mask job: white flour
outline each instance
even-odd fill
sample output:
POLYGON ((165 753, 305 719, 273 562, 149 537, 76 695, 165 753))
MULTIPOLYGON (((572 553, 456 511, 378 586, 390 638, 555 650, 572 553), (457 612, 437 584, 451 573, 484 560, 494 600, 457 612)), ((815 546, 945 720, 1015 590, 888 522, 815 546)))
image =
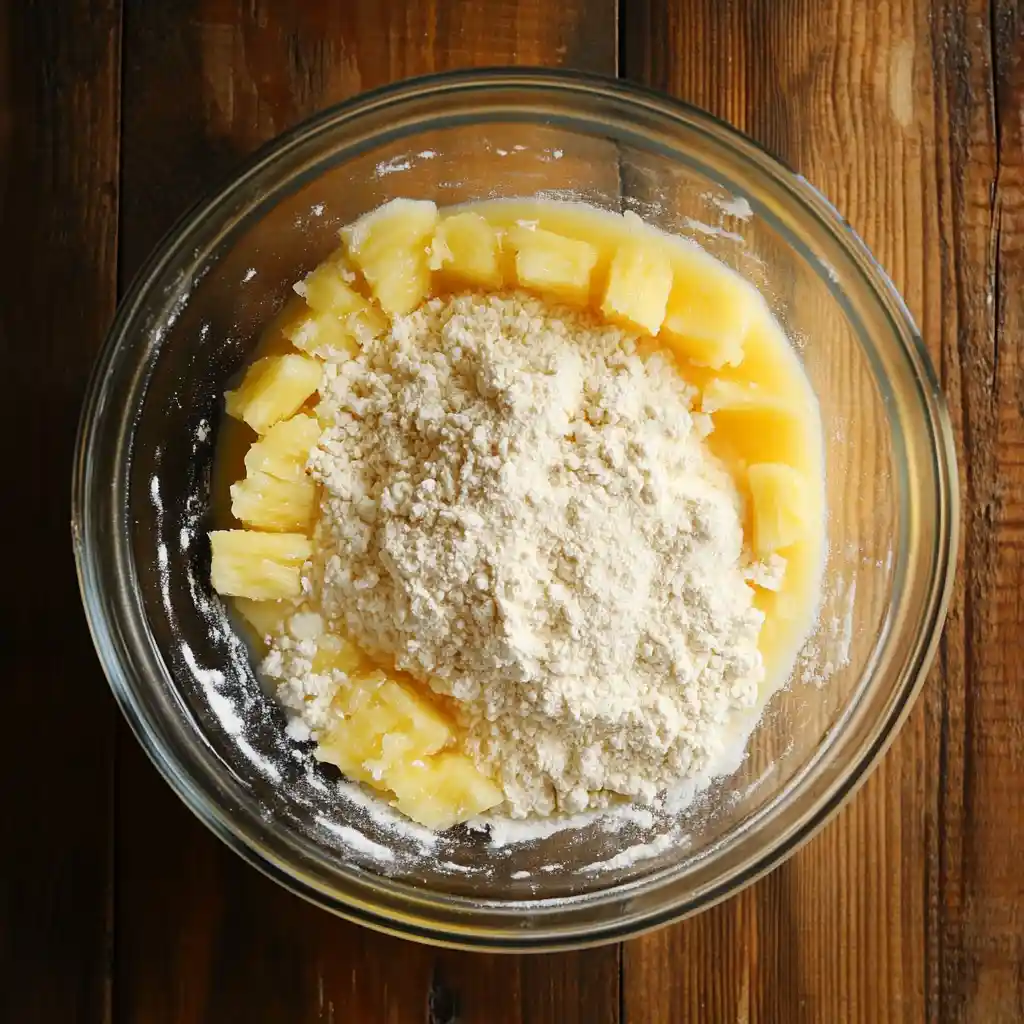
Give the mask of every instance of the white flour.
MULTIPOLYGON (((463 297, 430 301, 349 362, 328 365, 320 415, 331 423, 310 463, 324 490, 313 589, 327 618, 358 642, 457 701, 469 752, 496 772, 512 817, 604 806, 610 792, 647 802, 677 779, 698 776, 720 755, 732 712, 754 705, 763 668, 756 641, 762 618, 743 579, 740 500, 726 472, 707 454, 690 414, 691 391, 659 355, 641 356, 627 334, 525 297, 463 297)), ((267 673, 282 682, 282 694, 311 736, 324 726, 332 685, 310 671, 316 641, 296 640, 272 652, 267 673)))
POLYGON ((319 825, 339 838, 350 848, 378 862, 389 862, 395 859, 394 851, 368 839, 358 830, 332 821, 320 815, 316 820, 319 825))
POLYGON ((666 832, 650 842, 637 844, 626 848, 607 860, 595 862, 580 869, 584 873, 618 870, 630 867, 641 861, 654 858, 670 849, 686 845, 685 839, 677 832, 666 832))

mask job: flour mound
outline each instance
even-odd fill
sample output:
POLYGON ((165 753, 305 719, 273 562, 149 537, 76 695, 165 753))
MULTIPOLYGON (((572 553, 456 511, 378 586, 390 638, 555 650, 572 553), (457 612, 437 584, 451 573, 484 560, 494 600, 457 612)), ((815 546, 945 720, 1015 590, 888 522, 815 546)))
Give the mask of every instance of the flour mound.
POLYGON ((612 793, 647 800, 678 779, 705 771, 725 744, 731 712, 754 705, 764 671, 756 640, 763 618, 742 573, 742 503, 728 474, 708 452, 691 411, 692 390, 660 355, 640 353, 630 334, 517 294, 432 299, 349 362, 328 365, 319 414, 330 423, 309 466, 324 488, 314 583, 325 615, 371 653, 378 653, 457 702, 469 753, 498 777, 513 817, 602 806, 612 793))

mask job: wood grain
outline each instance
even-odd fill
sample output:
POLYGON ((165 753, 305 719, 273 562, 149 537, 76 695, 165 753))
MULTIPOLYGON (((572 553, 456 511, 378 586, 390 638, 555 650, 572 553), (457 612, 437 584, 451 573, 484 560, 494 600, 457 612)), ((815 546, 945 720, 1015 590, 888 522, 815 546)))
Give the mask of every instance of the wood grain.
POLYGON ((1017 862, 1024 822, 1022 720, 1024 697, 1020 547, 1022 366, 1020 357, 1022 184, 1022 19, 1017 4, 769 0, 747 3, 645 1, 625 25, 625 73, 711 110, 754 136, 823 190, 863 237, 903 292, 941 372, 959 446, 966 521, 961 569, 941 655, 909 723, 867 786, 820 837, 760 884, 702 917, 627 945, 624 955, 624 1020, 861 1021, 1010 1021, 1024 1018, 1022 879, 1017 862))
POLYGON ((1024 887, 1018 852, 1024 839, 1024 799, 1020 784, 1024 769, 1024 668, 1022 662, 1020 583, 1024 563, 1020 555, 1022 430, 1021 289, 1024 273, 1020 260, 1024 195, 1020 114, 1024 100, 1024 21, 1017 6, 1003 3, 976 10, 944 9, 933 25, 937 58, 947 69, 935 116, 950 126, 948 147, 939 162, 944 286, 942 357, 964 449, 965 532, 963 564, 945 651, 946 688, 929 694, 929 709, 940 726, 938 745, 943 784, 936 796, 939 823, 935 996, 953 1020, 1020 1020, 1024 1014, 1024 887))
POLYGON ((117 255, 120 3, 116 0, 0 5, 0 213, 4 255, 0 277, 0 346, 9 396, 0 404, 11 528, 17 520, 17 539, 4 544, 4 562, 11 582, 0 598, 0 619, 4 640, 3 839, 0 848, 0 1019, 27 1023, 61 1021, 97 1024, 108 1019, 111 946, 111 863, 113 703, 97 664, 81 610, 71 553, 68 498, 77 415, 92 362, 114 309, 117 255))
POLYGON ((5 448, 23 515, 1 611, 8 645, 3 776, 9 822, 0 851, 0 1020, 52 1024, 279 1022, 476 1024, 885 1021, 998 1022, 1024 1020, 1024 624, 1024 374, 1020 341, 1024 323, 1024 17, 1016 0, 627 0, 570 0, 553 7, 540 0, 301 0, 123 0, 76 0, 0 4, 0 215, 7 258, 0 281, 0 342, 18 402, 3 403, 5 448), (471 64, 540 62, 614 72, 621 41, 626 74, 710 109, 760 140, 821 188, 863 236, 908 300, 943 380, 960 452, 964 511, 962 562, 940 657, 909 723, 865 789, 815 841, 758 885, 696 919, 625 945, 617 948, 538 958, 478 956, 422 948, 347 925, 301 903, 242 864, 191 818, 153 771, 116 717, 81 618, 66 530, 74 426, 91 360, 112 314, 119 266, 121 287, 177 214, 260 143, 326 104, 405 75, 471 64), (49 707, 45 744, 35 726, 41 690, 49 707))
MULTIPOLYGON (((229 853, 184 810, 122 729, 118 783, 117 964, 113 1019, 121 1024, 220 1024, 227 1021, 463 1024, 611 1024, 619 1018, 618 949, 533 958, 470 955, 434 950, 387 938, 332 918, 282 891, 229 853)), ((123 284, 180 211, 257 145, 329 103, 400 77, 458 66, 517 62, 559 64, 615 72, 615 0, 570 0, 553 10, 539 0, 489 3, 455 2, 239 2, 212 0, 167 4, 131 0, 126 4, 123 190, 123 284)))

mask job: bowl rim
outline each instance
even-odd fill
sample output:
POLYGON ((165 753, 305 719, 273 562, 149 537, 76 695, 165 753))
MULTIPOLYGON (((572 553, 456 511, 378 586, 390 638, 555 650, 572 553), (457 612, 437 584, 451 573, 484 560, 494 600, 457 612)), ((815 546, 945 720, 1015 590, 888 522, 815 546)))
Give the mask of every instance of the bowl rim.
MULTIPOLYGON (((79 584, 91 636, 115 699, 150 759, 180 798, 211 831, 253 866, 301 897, 346 918, 398 936, 467 949, 546 951, 597 945, 637 935, 712 906, 766 874, 816 834, 863 783, 904 722, 934 657, 952 590, 958 544, 959 490, 953 434, 944 400, 923 340, 900 294, 858 235, 819 191, 762 146, 714 115, 650 88, 611 77, 570 70, 512 67, 457 70, 407 79, 362 93, 329 107, 269 141, 240 163, 236 171, 182 214, 142 264, 122 298, 89 380, 78 426, 72 484, 72 534, 79 584), (502 928, 479 930, 472 925, 439 924, 418 913, 391 913, 321 885, 266 848, 181 770, 134 695, 129 671, 118 656, 117 623, 110 621, 101 598, 108 569, 98 560, 91 528, 91 456, 106 398, 105 387, 118 356, 133 343, 131 332, 145 297, 182 248, 187 231, 217 209, 247 181, 291 150, 349 121, 409 100, 503 88, 545 90, 569 103, 574 95, 600 94, 685 129, 704 129, 760 174, 771 173, 805 215, 817 220, 840 244, 881 309, 912 368, 935 459, 936 486, 933 561, 920 629, 904 661, 888 712, 871 742, 803 813, 781 841, 771 843, 729 875, 707 886, 693 901, 671 900, 658 909, 597 926, 589 921, 547 932, 522 931, 511 917, 502 928)), ((635 881, 590 894, 604 901, 622 898, 635 881)), ((510 899, 508 908, 537 912, 537 903, 510 899)))

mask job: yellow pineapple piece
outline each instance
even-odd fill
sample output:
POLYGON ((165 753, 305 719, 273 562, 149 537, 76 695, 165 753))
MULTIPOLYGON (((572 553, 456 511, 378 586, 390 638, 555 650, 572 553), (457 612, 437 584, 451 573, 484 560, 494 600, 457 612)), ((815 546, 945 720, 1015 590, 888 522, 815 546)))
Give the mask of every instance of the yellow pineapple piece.
POLYGON ((672 251, 673 281, 661 333, 680 354, 695 363, 717 369, 727 365, 737 365, 743 360, 743 341, 752 320, 760 309, 761 302, 757 291, 739 276, 702 251, 680 248, 672 251))
POLYGON ((798 541, 807 535, 811 527, 810 517, 816 505, 810 493, 807 478, 791 466, 781 463, 759 463, 749 466, 748 478, 753 510, 753 547, 758 556, 767 556, 798 541))
POLYGON ((389 315, 405 315, 412 311, 427 297, 430 286, 430 269, 428 261, 428 250, 437 220, 437 209, 433 202, 402 199, 395 199, 366 215, 341 232, 351 258, 362 272, 381 307, 389 315))
POLYGON ((284 481, 298 481, 306 479, 305 467, 312 449, 317 445, 322 430, 314 417, 303 414, 298 414, 288 419, 280 421, 269 429, 265 435, 251 445, 244 459, 247 473, 251 475, 262 473, 284 481))
POLYGON ((591 275, 598 260, 598 250, 587 242, 567 237, 539 228, 516 225, 508 229, 504 240, 515 254, 516 274, 521 285, 568 302, 586 303, 590 298, 591 275))
POLYGON ((803 405, 812 392, 800 365, 799 358, 785 335, 773 319, 766 305, 760 304, 742 340, 742 361, 733 366, 721 367, 716 370, 689 362, 683 369, 684 375, 701 390, 712 380, 724 377, 735 383, 757 386, 761 391, 794 405, 803 405))
POLYGON ((294 347, 306 353, 323 358, 352 357, 360 353, 360 341, 375 336, 374 328, 357 326, 355 330, 350 330, 348 324, 332 313, 311 315, 297 320, 283 331, 284 335, 294 347))
POLYGON ((253 528, 272 531, 291 532, 310 532, 317 510, 317 485, 310 479, 283 480, 263 472, 251 473, 230 487, 232 514, 240 521, 253 528))
POLYGON ((345 355, 359 355, 359 342, 346 328, 334 313, 315 314, 311 316, 305 316, 284 330, 285 337, 297 348, 304 352, 323 357, 345 355))
POLYGON ((409 687, 389 678, 376 692, 379 698, 402 723, 409 723, 416 757, 434 753, 450 742, 452 735, 447 719, 430 699, 422 696, 409 687))
POLYGON ((498 786, 478 769, 471 759, 459 753, 447 752, 434 756, 400 763, 387 772, 388 787, 395 793, 397 808, 409 817, 431 829, 442 830, 473 817, 501 803, 504 797, 498 786))
POLYGON ((363 709, 378 702, 377 692, 389 678, 388 674, 370 664, 364 671, 354 671, 351 675, 350 684, 335 696, 334 703, 343 714, 350 719, 363 709))
POLYGON ((319 638, 317 651, 312 662, 312 670, 317 673, 324 673, 332 671, 340 671, 348 675, 368 672, 372 667, 369 659, 356 644, 335 633, 328 633, 319 638))
POLYGON ((296 289, 304 297, 309 308, 317 313, 332 313, 338 316, 372 307, 370 303, 352 287, 342 266, 338 263, 326 260, 308 274, 296 289))
POLYGON ((438 224, 431 247, 430 267, 441 272, 444 278, 486 288, 496 289, 502 286, 503 276, 499 262, 499 245, 497 232, 479 213, 465 212, 444 218, 438 224))
POLYGON ((353 274, 340 262, 335 260, 325 262, 312 271, 297 288, 304 297, 313 315, 292 325, 287 335, 294 345, 304 351, 316 353, 347 352, 351 354, 358 354, 360 343, 379 336, 388 327, 388 321, 384 313, 352 286, 353 274))
POLYGON ((298 354, 265 357, 252 364, 238 388, 225 394, 227 414, 234 418, 242 420, 260 434, 266 433, 275 423, 296 413, 310 395, 318 389, 322 376, 322 367, 319 361, 298 354))
POLYGON ((352 263, 345 245, 341 243, 327 258, 325 262, 337 266, 343 281, 359 291, 361 290, 361 284, 356 266, 352 263))
POLYGON ((740 466, 757 462, 774 462, 783 456, 797 458, 802 466, 809 453, 806 432, 798 407, 788 400, 777 396, 755 384, 714 378, 704 386, 702 401, 702 411, 711 414, 714 429, 708 440, 714 452, 731 464, 740 466))
POLYGON ((721 411, 772 410, 779 408, 788 409, 789 405, 761 387, 759 384, 725 379, 712 379, 704 387, 702 397, 702 411, 713 414, 721 411))
POLYGON ((263 601, 297 597, 301 594, 301 566, 312 556, 312 544, 305 535, 289 533, 264 533, 242 530, 212 531, 209 535, 212 550, 211 583, 216 591, 224 595, 263 601))
POLYGON ((409 688, 377 670, 355 678, 337 695, 336 704, 345 715, 321 741, 315 755, 318 759, 336 764, 347 776, 383 789, 390 788, 389 777, 394 767, 407 759, 423 758, 440 750, 451 741, 452 734, 446 719, 430 701, 416 694, 409 688))
POLYGON ((293 353, 294 347, 288 336, 295 328, 295 325, 309 317, 309 310, 304 301, 297 295, 289 297, 282 308, 271 320, 261 335, 258 347, 261 357, 278 356, 293 353))
POLYGON ((663 247, 638 237, 624 242, 617 250, 609 268, 608 281, 601 309, 608 319, 624 321, 653 335, 657 335, 665 317, 667 303, 673 281, 672 267, 663 247))
POLYGON ((291 600, 254 600, 242 597, 237 597, 232 601, 235 608, 261 639, 282 633, 289 618, 295 611, 295 602, 291 600))

